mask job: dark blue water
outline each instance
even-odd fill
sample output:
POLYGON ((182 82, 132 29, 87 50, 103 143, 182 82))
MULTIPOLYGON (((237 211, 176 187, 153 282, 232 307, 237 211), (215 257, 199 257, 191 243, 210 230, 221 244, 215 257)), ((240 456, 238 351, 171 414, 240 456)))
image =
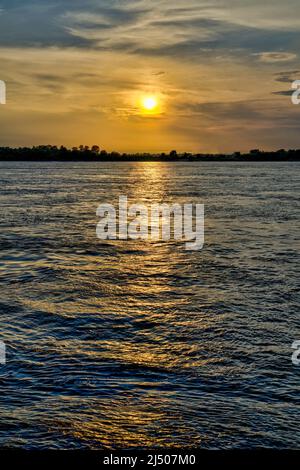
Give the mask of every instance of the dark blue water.
POLYGON ((0 163, 1 212, 0 307, 0 339, 7 343, 7 364, 0 366, 0 446, 34 449, 53 448, 94 448, 162 446, 195 446, 203 448, 251 448, 260 446, 278 448, 300 448, 300 368, 293 365, 291 359, 293 341, 300 340, 299 302, 297 276, 299 243, 299 167, 297 163, 275 164, 203 163, 101 163, 22 163, 0 163), (180 242, 99 241, 96 237, 96 207, 103 202, 117 203, 119 195, 127 195, 131 201, 149 204, 153 202, 206 203, 206 242, 203 251, 187 252, 180 242))

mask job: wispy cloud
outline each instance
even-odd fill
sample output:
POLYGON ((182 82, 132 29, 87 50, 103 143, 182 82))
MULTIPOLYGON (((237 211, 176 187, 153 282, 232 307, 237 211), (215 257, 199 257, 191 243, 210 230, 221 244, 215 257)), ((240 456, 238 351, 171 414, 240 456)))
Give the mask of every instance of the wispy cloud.
POLYGON ((298 58, 297 54, 288 52, 264 52, 255 54, 258 57, 261 62, 268 63, 288 62, 293 61, 298 58))

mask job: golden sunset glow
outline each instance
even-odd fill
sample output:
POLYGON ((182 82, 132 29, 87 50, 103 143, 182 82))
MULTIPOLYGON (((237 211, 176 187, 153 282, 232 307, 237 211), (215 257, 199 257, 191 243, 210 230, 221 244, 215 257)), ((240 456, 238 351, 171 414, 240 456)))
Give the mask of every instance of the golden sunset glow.
POLYGON ((43 1, 43 8, 39 9, 33 0, 27 2, 2 0, 0 12, 0 32, 1 80, 7 84, 7 104, 0 107, 1 146, 29 147, 43 143, 60 144, 69 147, 95 144, 108 151, 161 153, 175 149, 179 152, 199 152, 210 153, 244 151, 258 147, 269 149, 288 147, 299 148, 299 132, 296 124, 299 120, 299 106, 292 106, 289 95, 290 85, 299 78, 299 51, 297 45, 300 24, 299 13, 300 3, 295 0, 286 0, 290 7, 286 7, 280 0, 265 1, 262 14, 259 0, 244 1, 232 0, 206 1, 186 0, 173 7, 170 2, 159 0, 137 0, 120 2, 103 0, 84 2, 85 7, 79 7, 81 2, 57 2, 43 1), (286 31, 280 41, 280 30, 286 31))
POLYGON ((143 98, 143 102, 142 102, 144 109, 150 111, 154 110, 157 106, 158 103, 156 97, 152 96, 148 96, 143 98))
POLYGON ((140 100, 140 107, 142 111, 143 114, 158 114, 160 111, 160 105, 159 98, 155 95, 144 95, 140 100))

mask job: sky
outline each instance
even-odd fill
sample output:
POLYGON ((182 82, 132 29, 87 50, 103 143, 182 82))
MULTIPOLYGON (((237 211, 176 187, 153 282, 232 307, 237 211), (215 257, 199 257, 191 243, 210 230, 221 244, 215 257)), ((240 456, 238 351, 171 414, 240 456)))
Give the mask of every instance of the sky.
POLYGON ((300 106, 292 105, 290 97, 291 82, 300 78, 300 0, 217 0, 96 0, 0 0, 0 79, 7 83, 7 105, 0 105, 0 146, 27 146, 47 144, 72 146, 97 144, 102 149, 124 152, 168 152, 173 149, 190 152, 223 152, 244 151, 254 148, 269 150, 281 148, 300 148, 300 134, 299 130, 300 106), (141 100, 148 96, 154 96, 158 103, 157 109, 149 113, 142 109, 141 100))

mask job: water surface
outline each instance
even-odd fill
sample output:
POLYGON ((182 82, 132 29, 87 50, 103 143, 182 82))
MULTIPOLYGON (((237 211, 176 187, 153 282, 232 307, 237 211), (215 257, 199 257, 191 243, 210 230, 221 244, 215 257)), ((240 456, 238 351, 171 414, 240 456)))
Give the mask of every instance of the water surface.
POLYGON ((94 448, 162 446, 194 446, 213 449, 266 447, 300 448, 299 369, 291 364, 291 343, 300 338, 297 287, 299 224, 299 183, 297 163, 35 163, 0 163, 1 247, 0 272, 0 339, 7 343, 7 364, 0 367, 0 446, 32 449, 55 448, 94 448), (206 242, 203 251, 186 252, 181 242, 100 241, 96 237, 96 207, 103 202, 117 203, 119 195, 127 195, 132 202, 152 202, 204 203, 206 207, 206 242))

